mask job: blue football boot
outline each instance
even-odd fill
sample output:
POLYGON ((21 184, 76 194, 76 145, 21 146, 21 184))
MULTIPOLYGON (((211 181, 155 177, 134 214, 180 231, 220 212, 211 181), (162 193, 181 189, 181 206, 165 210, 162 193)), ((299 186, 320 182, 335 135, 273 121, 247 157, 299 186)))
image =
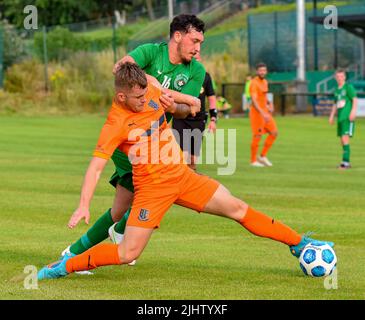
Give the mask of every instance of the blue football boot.
POLYGON ((66 269, 66 264, 67 260, 71 258, 73 254, 65 254, 62 260, 53 263, 42 268, 38 273, 38 280, 50 279, 54 279, 66 276, 68 273, 66 269))
POLYGON ((290 246, 290 251, 295 257, 299 258, 300 255, 304 248, 307 244, 311 243, 314 245, 320 246, 326 244, 327 244, 331 247, 335 246, 333 242, 325 241, 321 241, 310 238, 309 239, 309 235, 312 233, 307 233, 303 235, 301 240, 300 243, 294 246, 290 246))

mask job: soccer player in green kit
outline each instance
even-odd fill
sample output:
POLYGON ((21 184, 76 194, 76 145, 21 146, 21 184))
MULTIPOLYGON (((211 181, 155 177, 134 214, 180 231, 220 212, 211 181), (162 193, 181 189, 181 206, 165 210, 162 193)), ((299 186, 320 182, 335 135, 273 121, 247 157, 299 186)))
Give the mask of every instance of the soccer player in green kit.
POLYGON ((343 154, 342 163, 337 167, 340 169, 347 169, 351 168, 350 161, 350 137, 352 137, 354 133, 354 121, 356 117, 357 107, 357 99, 356 92, 354 88, 351 84, 346 83, 346 74, 344 70, 338 69, 335 74, 335 76, 337 83, 337 87, 334 93, 335 97, 335 104, 332 108, 331 113, 329 117, 329 123, 332 125, 334 122, 334 118, 337 110, 337 135, 340 137, 343 150, 343 154))
MULTIPOLYGON (((127 61, 138 64, 147 74, 156 78, 164 88, 180 92, 198 98, 205 76, 205 70, 202 64, 195 60, 194 55, 198 53, 204 38, 204 22, 195 16, 182 14, 174 18, 170 25, 170 39, 168 43, 148 44, 141 45, 117 62, 112 73, 115 73, 119 66, 127 61)), ((108 237, 108 231, 113 242, 118 243, 122 240, 125 227, 129 214, 134 191, 132 177, 132 169, 131 164, 127 156, 117 149, 112 157, 116 170, 109 182, 116 188, 116 192, 113 207, 107 210, 82 237, 61 253, 67 259, 72 256, 80 254, 108 237)), ((68 227, 73 228, 83 218, 88 225, 90 215, 89 208, 82 205, 84 199, 80 199, 80 205, 69 220, 68 227)), ((190 105, 180 104, 176 106, 174 117, 179 118, 184 118, 190 114, 199 111, 194 99, 190 105)), ((166 115, 168 122, 172 117, 171 113, 166 115)), ((199 106, 201 102, 196 98, 199 106)))

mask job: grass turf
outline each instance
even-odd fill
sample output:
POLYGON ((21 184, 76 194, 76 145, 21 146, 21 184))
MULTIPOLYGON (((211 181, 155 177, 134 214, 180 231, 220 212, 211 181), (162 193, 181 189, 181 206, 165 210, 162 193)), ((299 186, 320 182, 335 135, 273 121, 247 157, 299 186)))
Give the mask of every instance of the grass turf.
MULTIPOLYGON (((365 148, 365 120, 357 120, 355 137, 351 142, 352 170, 340 171, 335 168, 341 157, 341 149, 334 127, 329 126, 326 118, 314 118, 310 116, 277 117, 280 135, 269 156, 274 164, 272 168, 249 168, 250 130, 247 118, 219 120, 219 128, 237 128, 237 162, 235 175, 217 177, 217 165, 201 165, 201 171, 217 178, 236 195, 254 207, 284 222, 300 232, 315 231, 315 237, 335 241, 338 260, 338 290, 324 289, 324 280, 307 277, 301 272, 297 259, 293 258, 285 245, 253 236, 237 224, 226 219, 197 213, 175 205, 167 214, 135 267, 115 266, 100 268, 91 276, 72 275, 63 279, 40 282, 38 290, 25 290, 22 277, 25 265, 41 266, 57 259, 61 251, 85 232, 88 227, 82 223, 74 230, 67 229, 66 223, 78 203, 81 183, 104 118, 99 116, 61 117, 0 117, 0 261, 0 299, 365 299, 365 273, 365 214, 365 148)), ((92 223, 112 204, 113 190, 107 181, 114 168, 110 162, 102 176, 92 203, 92 223)))

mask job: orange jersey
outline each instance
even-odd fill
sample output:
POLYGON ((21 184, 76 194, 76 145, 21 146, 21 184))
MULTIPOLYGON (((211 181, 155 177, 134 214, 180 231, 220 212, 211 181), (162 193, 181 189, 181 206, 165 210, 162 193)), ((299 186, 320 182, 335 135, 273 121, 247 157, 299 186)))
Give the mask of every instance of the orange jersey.
POLYGON ((161 94, 161 90, 149 83, 146 95, 146 102, 141 112, 134 112, 113 102, 106 121, 101 131, 97 145, 93 155, 100 158, 109 159, 117 147, 127 155, 132 165, 133 175, 133 182, 136 189, 140 184, 159 183, 166 179, 176 176, 179 176, 186 166, 183 162, 183 156, 181 151, 166 120, 164 111, 159 101, 161 94))
MULTIPOLYGON (((268 112, 267 104, 268 100, 267 98, 268 88, 268 83, 266 79, 261 79, 257 76, 251 81, 250 88, 251 99, 255 99, 255 100, 258 104, 258 105, 264 112, 268 112)), ((254 107, 251 107, 251 111, 255 114, 259 114, 258 113, 254 107)))

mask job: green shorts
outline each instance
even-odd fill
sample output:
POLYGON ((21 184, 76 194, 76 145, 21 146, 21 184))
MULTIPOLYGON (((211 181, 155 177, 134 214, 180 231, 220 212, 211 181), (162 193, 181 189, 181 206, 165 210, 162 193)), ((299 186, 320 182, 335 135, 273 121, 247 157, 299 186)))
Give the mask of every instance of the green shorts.
POLYGON ((116 169, 115 173, 112 175, 109 182, 115 187, 119 184, 128 190, 134 193, 133 177, 132 172, 132 166, 127 156, 122 152, 118 149, 117 148, 111 157, 115 165, 116 169))
POLYGON ((348 120, 344 120, 337 123, 337 135, 340 137, 347 135, 351 137, 355 134, 354 133, 355 123, 354 122, 347 119, 348 120))

